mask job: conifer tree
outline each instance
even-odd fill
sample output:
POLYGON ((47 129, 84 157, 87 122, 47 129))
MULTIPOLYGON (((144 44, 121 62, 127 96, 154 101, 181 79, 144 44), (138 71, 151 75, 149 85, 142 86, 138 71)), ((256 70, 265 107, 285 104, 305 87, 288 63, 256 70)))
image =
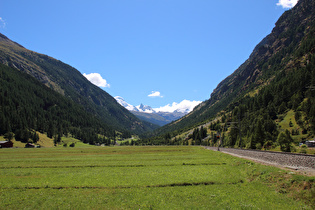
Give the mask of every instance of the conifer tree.
POLYGON ((291 136, 289 131, 287 129, 285 132, 281 132, 278 137, 277 140, 278 144, 279 143, 281 151, 286 152, 290 152, 291 150, 291 144, 293 141, 292 137, 291 136))

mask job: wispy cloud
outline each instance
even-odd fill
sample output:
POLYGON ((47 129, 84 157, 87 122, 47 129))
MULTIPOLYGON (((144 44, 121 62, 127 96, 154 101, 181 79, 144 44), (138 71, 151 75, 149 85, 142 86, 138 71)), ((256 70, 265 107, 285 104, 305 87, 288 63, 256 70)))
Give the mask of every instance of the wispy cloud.
POLYGON ((5 20, 1 17, 0 18, 0 28, 5 28, 6 24, 5 20))
POLYGON ((297 4, 298 0, 279 0, 279 3, 278 1, 277 6, 281 6, 286 9, 291 8, 295 6, 297 4))
POLYGON ((148 95, 148 97, 158 97, 163 98, 163 97, 159 91, 152 91, 151 94, 148 95))
POLYGON ((102 87, 110 87, 110 83, 109 85, 106 80, 102 78, 102 77, 99 73, 95 73, 85 74, 84 72, 83 76, 84 76, 92 83, 97 86, 102 87))
POLYGON ((182 102, 178 103, 174 102, 165 106, 158 108, 153 109, 157 112, 174 112, 174 111, 186 113, 187 112, 189 112, 193 110, 195 106, 199 105, 201 102, 202 101, 197 101, 183 100, 182 102))

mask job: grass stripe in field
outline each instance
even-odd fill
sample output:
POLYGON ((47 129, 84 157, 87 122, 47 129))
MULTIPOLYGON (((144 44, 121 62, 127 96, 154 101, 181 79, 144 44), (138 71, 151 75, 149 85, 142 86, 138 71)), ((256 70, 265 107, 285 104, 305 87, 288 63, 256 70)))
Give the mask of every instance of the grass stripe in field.
POLYGON ((52 165, 48 166, 41 165, 29 166, 8 166, 0 167, 0 169, 8 169, 19 168, 23 169, 30 168, 83 168, 88 167, 86 168, 103 167, 144 167, 150 167, 167 166, 169 167, 181 165, 186 166, 191 166, 210 165, 226 165, 226 163, 184 163, 180 164, 175 164, 157 165, 121 165, 87 165, 83 166, 79 165, 73 166, 75 165, 61 165, 57 166, 52 165))
MULTIPOLYGON (((71 186, 67 187, 61 186, 52 187, 46 186, 42 186, 44 187, 15 187, 12 189, 21 189, 19 190, 28 189, 48 189, 46 188, 55 189, 122 189, 127 188, 125 189, 134 188, 139 188, 139 185, 138 187, 124 186, 106 187, 98 186, 71 186)), ((242 181, 241 179, 240 181, 232 183, 216 183, 211 181, 207 182, 194 182, 190 183, 186 182, 182 183, 176 183, 164 184, 154 185, 140 186, 140 188, 147 187, 145 188, 150 188, 169 187, 184 187, 189 186, 208 185, 217 185, 226 184, 230 185, 231 184, 235 184, 244 183, 243 179, 242 181)), ((0 189, 11 189, 9 188, 8 188, 0 187, 0 189)))

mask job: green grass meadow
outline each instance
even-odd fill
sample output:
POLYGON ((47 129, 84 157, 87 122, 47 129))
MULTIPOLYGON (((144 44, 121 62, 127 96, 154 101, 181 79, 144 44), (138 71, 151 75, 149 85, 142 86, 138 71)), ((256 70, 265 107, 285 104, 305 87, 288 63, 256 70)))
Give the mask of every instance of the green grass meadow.
POLYGON ((302 186, 306 184, 313 186, 315 177, 306 177, 273 167, 258 164, 218 152, 207 150, 201 147, 177 146, 158 146, 154 147, 111 147, 37 148, 31 149, 17 148, 0 150, 0 209, 304 209, 311 209, 314 202, 314 189, 302 186), (297 190, 291 186, 295 186, 297 190))

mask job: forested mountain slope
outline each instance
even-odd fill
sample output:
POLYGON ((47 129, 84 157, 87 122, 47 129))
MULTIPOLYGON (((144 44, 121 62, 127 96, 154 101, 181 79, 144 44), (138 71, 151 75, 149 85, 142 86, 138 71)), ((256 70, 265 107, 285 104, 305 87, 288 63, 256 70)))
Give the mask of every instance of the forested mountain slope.
MULTIPOLYGON (((204 102, 197 107, 190 114, 175 122, 158 129, 155 133, 157 135, 172 134, 166 136, 174 136, 204 123, 216 119, 221 119, 223 123, 234 122, 240 118, 241 126, 241 130, 250 138, 251 133, 255 133, 255 129, 260 129, 260 137, 257 136, 252 138, 252 144, 259 142, 263 144, 266 139, 275 141, 279 132, 284 130, 278 127, 276 123, 280 116, 293 109, 296 114, 297 120, 301 128, 299 132, 307 132, 312 136, 315 132, 315 108, 314 89, 312 88, 315 84, 315 59, 314 55, 315 47, 315 1, 311 0, 300 0, 295 7, 287 11, 280 17, 271 33, 258 44, 249 57, 235 72, 219 83, 217 87, 211 94, 210 99, 204 102)), ((233 134, 228 145, 233 146, 236 144, 237 134, 233 134)))
POLYGON ((20 45, 12 41, 0 33, 0 63, 15 68, 32 76, 39 81, 65 97, 70 99, 74 102, 82 105, 85 111, 107 125, 120 131, 125 130, 136 133, 140 133, 152 130, 152 125, 148 123, 144 123, 123 107, 117 103, 115 99, 107 93, 91 83, 76 69, 60 61, 45 55, 34 52, 26 49, 20 45))
POLYGON ((85 142, 94 143, 104 139, 99 139, 98 134, 110 139, 115 136, 115 129, 111 126, 107 125, 99 119, 88 113, 84 109, 84 107, 74 102, 70 99, 65 97, 44 85, 34 78, 29 75, 14 68, 9 67, 0 63, 0 136, 12 131, 15 135, 15 139, 26 143, 31 138, 35 143, 37 140, 35 131, 46 133, 49 138, 54 138, 59 139, 64 135, 72 134, 72 136, 85 142))

